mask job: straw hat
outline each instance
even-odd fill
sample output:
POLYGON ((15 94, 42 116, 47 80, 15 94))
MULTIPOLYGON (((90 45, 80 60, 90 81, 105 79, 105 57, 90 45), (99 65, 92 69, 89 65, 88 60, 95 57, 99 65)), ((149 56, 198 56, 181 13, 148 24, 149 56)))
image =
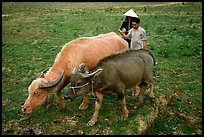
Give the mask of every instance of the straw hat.
POLYGON ((131 9, 124 14, 122 15, 133 17, 137 17, 138 18, 137 14, 132 10, 134 9, 131 9))

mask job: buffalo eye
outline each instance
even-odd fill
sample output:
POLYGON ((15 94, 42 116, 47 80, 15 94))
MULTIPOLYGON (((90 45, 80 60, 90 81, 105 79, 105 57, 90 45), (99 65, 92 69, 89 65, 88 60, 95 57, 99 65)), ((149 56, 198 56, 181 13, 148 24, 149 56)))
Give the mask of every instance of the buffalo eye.
POLYGON ((33 92, 35 93, 33 94, 38 96, 40 94, 37 92, 33 92))

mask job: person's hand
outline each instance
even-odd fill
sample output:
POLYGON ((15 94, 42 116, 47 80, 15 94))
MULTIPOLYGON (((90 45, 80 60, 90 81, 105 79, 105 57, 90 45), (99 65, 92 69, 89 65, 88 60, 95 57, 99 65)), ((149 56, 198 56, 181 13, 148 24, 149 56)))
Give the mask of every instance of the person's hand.
POLYGON ((126 31, 125 27, 124 29, 123 27, 122 32, 125 33, 126 31))
POLYGON ((119 28, 118 31, 119 33, 123 33, 122 32, 119 28))

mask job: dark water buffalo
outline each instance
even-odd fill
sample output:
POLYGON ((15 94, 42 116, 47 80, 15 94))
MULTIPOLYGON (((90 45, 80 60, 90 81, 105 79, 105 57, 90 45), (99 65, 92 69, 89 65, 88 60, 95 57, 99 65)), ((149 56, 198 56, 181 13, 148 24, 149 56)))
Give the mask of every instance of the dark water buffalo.
POLYGON ((91 119, 87 124, 89 126, 93 126, 97 121, 99 110, 100 109, 103 97, 105 93, 112 91, 117 94, 118 100, 119 98, 119 103, 122 109, 122 117, 127 118, 129 112, 126 107, 126 103, 125 99, 124 94, 125 89, 129 89, 139 85, 140 88, 139 101, 137 105, 143 104, 144 94, 147 84, 150 84, 150 97, 154 99, 153 88, 154 84, 153 75, 153 68, 155 61, 153 55, 147 50, 136 50, 130 49, 120 53, 111 55, 100 60, 94 68, 88 72, 84 72, 83 69, 85 65, 80 65, 78 72, 75 68, 73 71, 70 79, 72 91, 68 93, 71 100, 72 99, 77 96, 83 94, 85 86, 90 86, 95 92, 97 98, 95 104, 95 108, 94 113, 91 119))

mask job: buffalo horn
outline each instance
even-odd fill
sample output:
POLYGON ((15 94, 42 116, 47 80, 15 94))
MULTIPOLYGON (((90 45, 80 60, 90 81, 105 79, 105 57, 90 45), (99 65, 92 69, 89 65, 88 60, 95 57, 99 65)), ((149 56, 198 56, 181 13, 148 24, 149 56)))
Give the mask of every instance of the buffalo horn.
POLYGON ((49 88, 54 86, 60 82, 63 77, 64 73, 64 69, 61 74, 56 80, 49 82, 43 82, 39 84, 39 88, 49 88))
POLYGON ((95 71, 91 73, 87 73, 83 75, 83 78, 88 78, 94 76, 96 74, 97 75, 101 73, 103 69, 99 68, 101 69, 98 69, 95 71))
POLYGON ((75 66, 72 72, 72 74, 74 74, 78 71, 77 70, 75 66))

